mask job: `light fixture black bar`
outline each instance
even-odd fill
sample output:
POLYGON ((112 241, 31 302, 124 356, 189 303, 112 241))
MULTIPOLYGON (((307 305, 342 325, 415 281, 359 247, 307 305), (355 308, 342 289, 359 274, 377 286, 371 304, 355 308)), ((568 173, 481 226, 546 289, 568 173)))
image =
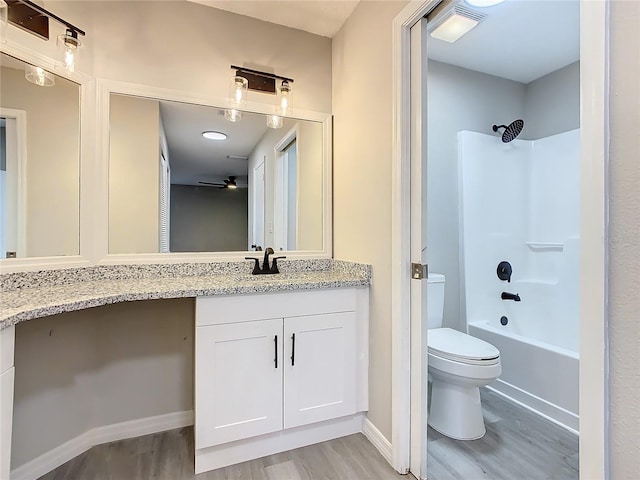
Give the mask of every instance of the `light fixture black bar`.
POLYGON ((84 31, 68 22, 60 17, 52 13, 40 6, 29 0, 19 0, 19 3, 23 3, 27 5, 38 12, 46 16, 55 20, 81 35, 85 35, 84 31))
POLYGON ((285 80, 293 84, 294 80, 290 78, 284 77, 274 74, 255 70, 243 67, 236 66, 231 64, 231 68, 236 70, 253 74, 269 78, 276 79, 285 80))

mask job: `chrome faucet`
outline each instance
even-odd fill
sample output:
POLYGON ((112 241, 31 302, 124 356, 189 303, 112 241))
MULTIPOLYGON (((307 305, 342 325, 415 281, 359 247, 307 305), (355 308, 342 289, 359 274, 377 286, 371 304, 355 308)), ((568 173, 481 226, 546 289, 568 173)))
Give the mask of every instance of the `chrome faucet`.
POLYGON ((273 257, 270 267, 269 262, 269 256, 275 253, 272 247, 267 247, 264 252, 264 257, 262 266, 260 268, 259 259, 254 257, 245 257, 246 260, 254 260, 254 267, 252 273, 253 275, 262 274, 275 274, 279 273, 277 262, 278 259, 282 259, 286 258, 285 256, 273 257))
POLYGON ((502 292, 501 295, 501 299, 504 300, 512 300, 518 302, 522 301, 518 293, 515 294, 507 292, 502 292))

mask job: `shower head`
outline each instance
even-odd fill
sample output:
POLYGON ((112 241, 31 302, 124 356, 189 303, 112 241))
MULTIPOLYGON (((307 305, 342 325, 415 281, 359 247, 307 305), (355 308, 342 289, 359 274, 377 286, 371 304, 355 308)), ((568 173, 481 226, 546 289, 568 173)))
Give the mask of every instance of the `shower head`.
POLYGON ((521 132, 524 126, 524 122, 522 119, 518 119, 508 125, 493 125, 492 128, 494 132, 497 132, 499 128, 505 128, 505 129, 502 135, 502 143, 508 143, 514 140, 521 132))

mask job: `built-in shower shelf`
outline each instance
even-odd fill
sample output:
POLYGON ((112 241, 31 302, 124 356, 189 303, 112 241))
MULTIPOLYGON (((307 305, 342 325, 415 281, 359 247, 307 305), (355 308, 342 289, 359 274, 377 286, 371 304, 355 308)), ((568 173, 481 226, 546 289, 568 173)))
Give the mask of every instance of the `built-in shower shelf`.
POLYGON ((528 247, 532 250, 539 251, 562 251, 564 248, 564 243, 554 242, 525 242, 528 247))

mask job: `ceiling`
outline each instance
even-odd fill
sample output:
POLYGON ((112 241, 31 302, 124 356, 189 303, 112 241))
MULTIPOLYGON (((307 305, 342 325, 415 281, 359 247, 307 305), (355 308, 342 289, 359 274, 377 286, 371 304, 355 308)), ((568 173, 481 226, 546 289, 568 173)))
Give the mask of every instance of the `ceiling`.
POLYGON ((507 0, 503 3, 492 7, 474 9, 488 15, 474 29, 453 44, 429 37, 428 42, 428 55, 431 59, 523 83, 528 83, 578 60, 579 56, 579 0, 507 0))
POLYGON ((285 26, 309 32, 318 35, 331 38, 337 33, 358 4, 360 0, 282 0, 278 1, 266 0, 187 0, 192 2, 285 26))
POLYGON ((167 101, 160 101, 160 112, 169 150, 169 159, 171 167, 171 184, 198 185, 199 181, 218 183, 232 175, 238 177, 237 181, 239 185, 246 185, 248 172, 248 160, 228 157, 248 157, 267 130, 265 115, 244 112, 241 121, 235 123, 225 120, 222 108, 167 101), (208 140, 201 135, 205 131, 218 131, 227 134, 227 139, 222 141, 208 140))

